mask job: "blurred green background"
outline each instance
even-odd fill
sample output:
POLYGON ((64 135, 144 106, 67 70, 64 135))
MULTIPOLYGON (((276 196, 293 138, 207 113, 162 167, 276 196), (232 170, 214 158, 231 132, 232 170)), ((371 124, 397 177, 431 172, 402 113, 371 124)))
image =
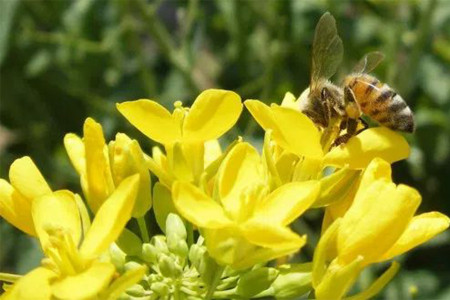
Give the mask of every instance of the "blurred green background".
MULTIPOLYGON (((111 139, 117 131, 125 131, 138 140, 148 152, 151 143, 127 123, 115 109, 115 102, 140 98, 157 100, 169 108, 176 99, 189 104, 201 90, 212 87, 235 90, 244 98, 255 98, 268 102, 280 102, 286 90, 298 95, 308 86, 311 43, 315 25, 321 15, 328 10, 335 16, 345 49, 344 62, 335 79, 338 83, 361 56, 371 50, 381 50, 387 58, 374 72, 378 78, 395 88, 411 106, 416 116, 417 132, 407 137, 412 147, 411 159, 394 164, 395 181, 409 184, 417 188, 423 196, 421 211, 437 210, 450 215, 450 0, 401 1, 275 1, 171 1, 119 0, 105 1, 83 0, 76 1, 0 0, 0 177, 7 178, 9 164, 22 155, 30 155, 54 189, 69 188, 79 192, 78 178, 69 163, 62 145, 63 135, 68 132, 81 133, 84 118, 91 116, 103 124, 107 139, 111 139)), ((450 299, 450 235, 448 231, 427 244, 400 258, 402 270, 380 297, 392 299, 450 299)), ((38 264, 40 258, 37 244, 0 219, 0 270, 23 273, 38 264)), ((261 142, 262 132, 245 111, 238 125, 229 136, 241 135, 257 143, 261 142)), ((367 286, 379 269, 374 267, 364 273, 359 283, 361 287, 367 286)), ((298 226, 317 225, 317 213, 298 226)), ((312 232, 311 241, 318 239, 312 232)))

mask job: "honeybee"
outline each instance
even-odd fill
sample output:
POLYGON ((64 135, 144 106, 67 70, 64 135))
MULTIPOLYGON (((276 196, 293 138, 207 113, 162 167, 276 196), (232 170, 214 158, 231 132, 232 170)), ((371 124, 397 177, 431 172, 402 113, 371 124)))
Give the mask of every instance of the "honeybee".
POLYGON ((311 67, 311 74, 309 92, 305 101, 300 101, 300 110, 313 120, 315 124, 325 129, 330 125, 330 120, 340 121, 340 131, 345 132, 334 140, 333 147, 346 142, 349 138, 367 128, 368 126, 361 117, 363 113, 381 125, 397 131, 414 132, 414 122, 412 112, 403 99, 391 87, 368 74, 385 58, 381 52, 371 52, 364 56, 355 67, 350 75, 346 76, 342 88, 330 82, 329 78, 334 75, 342 60, 343 54, 343 44, 337 33, 335 18, 328 11, 320 19, 316 27, 313 41, 311 67))
POLYGON ((379 52, 371 52, 362 58, 353 70, 353 73, 347 76, 344 80, 344 84, 345 88, 350 89, 347 97, 351 97, 358 105, 360 111, 383 126, 387 127, 393 130, 410 133, 414 131, 415 126, 412 112, 403 98, 398 94, 387 84, 380 81, 367 73, 373 70, 383 59, 384 55, 379 52))

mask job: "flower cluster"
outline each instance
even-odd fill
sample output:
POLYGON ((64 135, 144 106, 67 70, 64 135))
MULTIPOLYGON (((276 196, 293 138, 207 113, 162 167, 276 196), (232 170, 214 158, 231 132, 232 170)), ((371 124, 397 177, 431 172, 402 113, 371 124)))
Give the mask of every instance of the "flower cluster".
MULTIPOLYGON (((409 146, 402 136, 384 127, 370 128, 352 137, 344 144, 333 146, 333 140, 340 134, 333 128, 319 128, 298 109, 302 96, 298 99, 288 92, 281 104, 267 105, 257 100, 246 100, 243 105, 240 96, 231 91, 211 89, 201 93, 189 108, 176 101, 172 113, 154 101, 142 99, 118 104, 117 109, 138 130, 159 144, 147 155, 136 141, 120 132, 112 142, 106 143, 101 125, 89 118, 84 122, 83 137, 68 133, 63 141, 70 159, 79 176, 84 198, 67 190, 53 191, 29 157, 18 158, 10 167, 9 180, 0 179, 0 216, 25 233, 38 239, 44 256, 40 266, 23 276, 0 272, 6 299, 216 299, 273 297, 288 299, 304 295, 317 299, 341 299, 347 296, 362 270, 372 264, 388 261, 428 240, 449 227, 449 218, 437 211, 415 215, 422 198, 413 187, 392 183, 390 164, 409 157, 409 146), (289 225, 311 209, 323 210, 322 234, 315 248, 312 261, 289 263, 289 256, 298 252, 308 242, 307 235, 294 231, 289 225), (217 140, 237 123, 244 105, 265 132, 261 152, 240 137, 223 149, 217 140), (152 184, 151 175, 158 180, 152 184)), ((396 261, 366 290, 354 294, 351 299, 366 299, 376 295, 393 277, 400 266, 396 261)))

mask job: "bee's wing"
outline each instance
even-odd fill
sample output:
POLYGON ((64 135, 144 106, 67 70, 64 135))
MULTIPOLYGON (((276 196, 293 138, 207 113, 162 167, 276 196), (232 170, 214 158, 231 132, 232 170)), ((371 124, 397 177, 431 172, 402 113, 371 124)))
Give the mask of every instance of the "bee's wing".
POLYGON ((378 64, 384 59, 384 54, 378 51, 373 51, 375 52, 370 52, 365 55, 356 65, 353 69, 354 74, 355 73, 368 73, 375 69, 378 64))
POLYGON ((314 37, 312 49, 311 83, 311 89, 315 88, 317 82, 321 79, 329 79, 336 71, 342 60, 343 54, 343 46, 342 41, 338 35, 336 27, 336 22, 333 16, 327 11, 320 19, 316 27, 314 37))

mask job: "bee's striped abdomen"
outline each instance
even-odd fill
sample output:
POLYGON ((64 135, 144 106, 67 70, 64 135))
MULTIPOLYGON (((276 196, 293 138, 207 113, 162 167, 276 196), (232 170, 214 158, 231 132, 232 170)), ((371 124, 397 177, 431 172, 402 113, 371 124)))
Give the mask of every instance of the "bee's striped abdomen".
POLYGON ((360 106, 362 112, 370 117, 382 125, 396 131, 413 132, 414 130, 414 122, 412 112, 404 100, 391 88, 386 84, 382 83, 374 77, 366 74, 358 74, 360 75, 349 76, 345 83, 351 88, 354 93, 356 100, 360 106))

